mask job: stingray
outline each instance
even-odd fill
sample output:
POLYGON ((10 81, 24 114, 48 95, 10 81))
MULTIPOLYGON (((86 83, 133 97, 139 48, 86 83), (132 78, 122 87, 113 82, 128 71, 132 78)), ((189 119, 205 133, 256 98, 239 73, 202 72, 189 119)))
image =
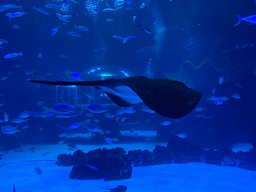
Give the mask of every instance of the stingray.
POLYGON ((185 84, 181 82, 168 79, 153 79, 141 76, 132 77, 121 79, 112 79, 93 81, 55 81, 27 80, 30 82, 35 83, 65 86, 69 85, 86 86, 94 86, 100 89, 106 93, 110 98, 113 102, 122 107, 128 107, 133 105, 137 103, 143 102, 151 109, 162 116, 171 118, 176 119, 180 118, 186 115, 192 111, 197 105, 201 98, 203 94, 202 92, 189 88, 185 84))

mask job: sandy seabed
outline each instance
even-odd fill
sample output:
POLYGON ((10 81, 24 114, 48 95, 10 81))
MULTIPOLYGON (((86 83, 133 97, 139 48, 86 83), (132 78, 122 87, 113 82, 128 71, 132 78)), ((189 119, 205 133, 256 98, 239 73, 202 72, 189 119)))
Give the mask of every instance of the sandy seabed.
MULTIPOLYGON (((18 152, 13 150, 3 155, 0 161, 0 191, 7 192, 11 191, 14 184, 17 192, 61 192, 65 191, 72 192, 102 192, 107 191, 101 188, 114 188, 120 185, 126 185, 128 192, 199 192, 218 192, 222 191, 229 192, 256 192, 256 171, 250 171, 232 167, 217 166, 200 163, 174 164, 140 167, 134 167, 131 179, 116 181, 90 180, 72 180, 68 178, 72 167, 61 167, 55 165, 56 156, 62 153, 71 154, 75 151, 70 151, 66 145, 42 145, 30 146, 26 145, 21 147, 18 152), (43 171, 43 175, 39 175, 34 172, 34 167, 39 167, 43 171), (34 147, 34 153, 31 153, 31 147, 34 147)), ((126 151, 138 149, 147 149, 152 151, 156 145, 152 143, 133 143, 135 144, 101 145, 78 145, 78 148, 86 152, 95 149, 104 147, 108 148, 123 147, 126 151)))

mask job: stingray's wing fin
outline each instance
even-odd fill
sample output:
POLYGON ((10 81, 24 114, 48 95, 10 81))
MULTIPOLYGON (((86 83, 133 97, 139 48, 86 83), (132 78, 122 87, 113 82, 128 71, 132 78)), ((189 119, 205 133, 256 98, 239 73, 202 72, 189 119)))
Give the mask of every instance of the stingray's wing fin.
POLYGON ((123 97, 120 97, 114 94, 110 93, 106 91, 104 91, 111 100, 115 103, 121 107, 129 107, 133 105, 134 104, 130 103, 122 98, 123 97))
POLYGON ((176 119, 184 116, 191 112, 197 105, 201 98, 203 94, 202 92, 189 88, 185 84, 181 82, 167 79, 152 79, 140 76, 136 76, 138 77, 134 77, 123 79, 117 80, 130 87, 141 99, 148 107, 163 116, 176 119))

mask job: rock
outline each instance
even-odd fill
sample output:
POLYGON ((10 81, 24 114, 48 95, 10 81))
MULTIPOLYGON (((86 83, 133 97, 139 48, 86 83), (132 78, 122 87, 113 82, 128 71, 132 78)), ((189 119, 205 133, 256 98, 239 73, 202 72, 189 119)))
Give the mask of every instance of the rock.
POLYGON ((82 150, 78 150, 73 153, 73 158, 74 164, 86 164, 88 158, 87 157, 86 153, 82 153, 84 152, 82 150))
POLYGON ((118 147, 114 149, 105 149, 107 148, 92 150, 87 153, 83 153, 80 149, 73 153, 73 157, 74 165, 70 174, 70 179, 82 179, 80 180, 89 179, 97 179, 104 178, 105 181, 116 180, 127 179, 131 178, 132 171, 131 162, 128 161, 128 156, 124 150, 124 149, 118 147))
POLYGON ((142 152, 140 148, 139 150, 134 150, 128 151, 128 162, 132 164, 134 168, 135 167, 141 166, 142 161, 141 163, 141 160, 142 152))
POLYGON ((172 157, 170 152, 166 147, 157 145, 153 151, 154 157, 155 157, 154 160, 155 164, 168 164, 172 163, 173 158, 172 157))
POLYGON ((255 151, 254 149, 247 152, 242 152, 234 153, 230 148, 221 149, 217 151, 213 150, 204 150, 202 147, 189 145, 186 139, 177 137, 173 137, 173 140, 169 140, 167 147, 157 145, 153 151, 153 152, 146 150, 136 150, 130 151, 126 154, 125 150, 119 147, 110 149, 103 148, 92 150, 87 153, 78 150, 71 155, 61 154, 57 157, 56 165, 67 166, 73 166, 69 176, 70 179, 77 179, 81 180, 88 179, 99 179, 103 178, 105 181, 127 179, 131 178, 132 174, 132 166, 148 166, 160 164, 198 162, 209 164, 236 167, 256 171, 256 162, 255 151))
POLYGON ((67 155, 65 154, 61 154, 57 156, 57 161, 55 163, 56 165, 61 166, 70 166, 74 165, 74 163, 73 158, 71 154, 67 155))
POLYGON ((141 163, 142 161, 141 165, 144 166, 150 166, 155 165, 154 160, 154 154, 148 150, 143 150, 141 158, 141 163))

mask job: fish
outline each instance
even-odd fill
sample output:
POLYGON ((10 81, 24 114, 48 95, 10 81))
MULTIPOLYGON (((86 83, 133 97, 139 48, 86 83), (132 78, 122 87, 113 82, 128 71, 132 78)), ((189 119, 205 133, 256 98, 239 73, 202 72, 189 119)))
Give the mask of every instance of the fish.
POLYGON ((56 9, 60 8, 60 6, 55 4, 45 4, 44 7, 47 8, 56 9))
POLYGON ((2 45, 4 43, 8 43, 10 42, 4 39, 0 39, 0 45, 2 45))
POLYGON ((195 111, 200 112, 206 110, 206 107, 197 107, 196 106, 195 111))
POLYGON ((96 103, 92 104, 85 108, 86 109, 92 113, 103 113, 107 111, 107 109, 104 105, 96 103))
POLYGON ((125 113, 124 109, 121 109, 119 110, 114 114, 118 116, 119 115, 121 115, 125 113))
POLYGON ((123 122, 126 120, 127 116, 126 117, 122 117, 120 121, 123 122))
POLYGON ((83 94, 89 98, 94 100, 94 95, 93 97, 92 93, 85 93, 83 94))
POLYGON ((71 32, 68 32, 68 35, 75 37, 81 37, 81 35, 80 34, 73 31, 69 31, 71 32))
POLYGON ((60 137, 66 137, 66 134, 65 133, 61 133, 57 136, 60 137))
POLYGON ((76 26, 75 24, 75 29, 78 29, 82 31, 89 31, 89 29, 87 27, 83 26, 76 26))
POLYGON ((107 118, 114 118, 115 116, 115 114, 114 114, 107 113, 103 115, 107 118))
POLYGON ((111 8, 106 8, 101 11, 106 12, 112 12, 116 10, 112 8, 111 8))
POLYGON ((0 123, 4 123, 4 120, 0 119, 0 123))
POLYGON ((213 102, 217 105, 222 105, 223 104, 223 100, 219 97, 218 96, 217 100, 216 100, 213 102))
POLYGON ((157 25, 161 24, 161 22, 154 22, 153 25, 157 25))
POLYGON ((3 58, 7 59, 16 57, 21 56, 23 56, 22 52, 17 52, 19 53, 10 53, 4 56, 3 58))
POLYGON ((15 186, 13 184, 13 188, 12 192, 16 192, 15 186))
POLYGON ((252 15, 244 18, 242 18, 242 16, 237 14, 238 20, 238 21, 234 26, 240 25, 239 24, 243 21, 245 21, 250 23, 250 25, 256 24, 256 15, 252 15))
POLYGON ((37 104, 38 107, 43 105, 44 103, 44 101, 39 101, 37 104))
POLYGON ((4 122, 8 122, 9 120, 9 114, 8 116, 7 112, 4 112, 3 116, 3 120, 4 122))
POLYGON ((136 16, 133 16, 133 24, 135 22, 136 18, 136 16))
POLYGON ((135 113, 137 111, 131 107, 127 107, 124 111, 125 113, 130 114, 135 113))
POLYGON ((98 171, 98 168, 94 166, 90 165, 86 165, 86 166, 95 171, 98 171))
POLYGON ((208 100, 212 101, 216 101, 217 99, 217 97, 215 96, 211 96, 207 98, 207 102, 208 100))
POLYGON ((59 28, 61 27, 56 27, 55 29, 54 27, 51 31, 51 35, 55 35, 57 33, 58 29, 59 28))
POLYGON ((69 113, 75 111, 75 107, 72 105, 67 104, 63 104, 59 103, 61 104, 56 104, 55 106, 50 109, 51 110, 57 113, 64 113, 62 114, 66 113, 69 113))
POLYGON ((98 119, 94 119, 95 124, 96 123, 99 123, 101 121, 98 119))
POLYGON ((219 84, 222 84, 224 79, 224 76, 221 76, 219 79, 219 84))
POLYGON ((203 96, 203 92, 189 88, 183 83, 178 81, 174 81, 169 79, 155 79, 149 78, 142 76, 135 76, 122 79, 110 79, 94 81, 52 81, 36 80, 28 79, 29 82, 34 83, 54 85, 65 86, 69 85, 86 86, 94 86, 99 89, 106 93, 106 94, 113 102, 119 106, 124 107, 129 107, 138 103, 144 103, 152 110, 164 117, 168 117, 173 119, 177 119, 185 116, 191 112, 197 105, 203 96))
POLYGON ((79 81, 83 81, 83 79, 81 75, 77 72, 65 72, 68 74, 73 78, 79 81))
POLYGON ((225 101, 229 100, 229 98, 225 96, 220 96, 222 97, 218 97, 222 100, 225 101))
POLYGON ((23 112, 19 115, 17 116, 20 118, 26 118, 30 116, 30 115, 23 112))
POLYGON ((70 21, 66 20, 65 16, 58 13, 56 13, 57 17, 61 20, 65 22, 69 22, 70 21))
POLYGON ((8 18, 10 20, 13 18, 17 17, 21 17, 21 16, 26 14, 26 12, 14 12, 12 13, 7 13, 5 14, 8 18))
POLYGON ((91 113, 86 113, 85 115, 88 117, 93 117, 93 114, 91 113))
POLYGON ((21 118, 14 118, 16 119, 12 119, 11 122, 17 124, 25 122, 27 122, 28 119, 25 120, 21 118))
POLYGON ((140 9, 144 9, 146 5, 145 3, 142 3, 140 7, 140 9))
POLYGON ((33 6, 33 9, 37 10, 36 11, 41 13, 45 15, 50 15, 52 14, 47 11, 41 8, 38 8, 33 6))
POLYGON ((39 167, 34 167, 34 172, 38 174, 38 175, 42 175, 42 173, 43 173, 39 167))
POLYGON ((183 133, 175 133, 175 137, 176 136, 180 138, 186 139, 187 137, 187 135, 183 133))
POLYGON ((10 3, 9 4, 1 5, 0 8, 0 12, 2 12, 8 9, 14 9, 18 8, 22 10, 22 6, 18 6, 10 3))
POLYGON ((132 35, 128 34, 127 35, 124 39, 123 37, 123 43, 127 43, 125 42, 132 38, 136 38, 136 35, 134 35, 130 34, 132 35))
POLYGON ((6 125, 1 127, 1 132, 4 134, 10 134, 8 135, 13 134, 14 134, 20 131, 16 128, 18 127, 14 127, 10 125, 6 125))
POLYGON ((78 128, 81 124, 77 122, 74 123, 69 126, 70 129, 74 129, 78 128))
POLYGON ((105 141, 109 144, 113 144, 113 140, 111 138, 107 137, 105 137, 105 141))
POLYGON ((60 57, 58 58, 62 58, 67 59, 69 58, 66 54, 62 54, 58 56, 60 57))
POLYGON ((19 26, 15 24, 11 26, 13 27, 12 28, 16 29, 20 29, 20 26, 19 26))
POLYGON ((230 96, 236 99, 242 98, 241 97, 238 93, 234 93, 234 94, 230 96))
POLYGON ((94 124, 88 124, 90 125, 86 125, 85 128, 94 133, 101 133, 102 131, 102 130, 98 125, 94 124))
POLYGON ((127 187, 128 186, 120 185, 115 188, 101 188, 99 189, 109 190, 109 192, 126 192, 127 191, 127 187))
POLYGON ((123 40, 125 38, 120 36, 116 35, 111 36, 115 39, 118 39, 123 40))
POLYGON ((24 125, 19 128, 21 129, 26 129, 30 127, 28 125, 24 125))
POLYGON ((138 27, 139 27, 144 31, 149 34, 152 34, 152 31, 149 29, 143 26, 139 23, 138 27))
POLYGON ((171 122, 169 121, 165 121, 160 124, 166 126, 171 124, 171 122))
POLYGON ((223 101, 225 101, 229 100, 229 98, 225 96, 218 97, 214 96, 212 96, 208 98, 207 101, 210 100, 211 101, 215 101, 213 102, 217 105, 222 105, 223 103, 223 101))

